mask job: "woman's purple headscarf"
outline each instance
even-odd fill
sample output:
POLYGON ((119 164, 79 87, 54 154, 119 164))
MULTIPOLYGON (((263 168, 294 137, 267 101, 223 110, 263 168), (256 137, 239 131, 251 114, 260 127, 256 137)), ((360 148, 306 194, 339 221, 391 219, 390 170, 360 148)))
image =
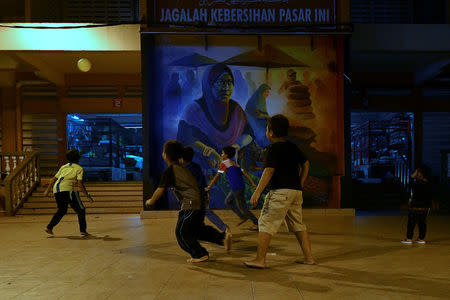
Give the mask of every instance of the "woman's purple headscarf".
POLYGON ((207 76, 203 75, 202 85, 203 97, 207 101, 213 97, 213 95, 212 91, 214 83, 220 75, 221 75, 225 72, 229 74, 230 75, 232 79, 234 85, 234 78, 231 69, 226 65, 222 63, 220 63, 209 67, 205 72, 205 74, 209 74, 207 76))

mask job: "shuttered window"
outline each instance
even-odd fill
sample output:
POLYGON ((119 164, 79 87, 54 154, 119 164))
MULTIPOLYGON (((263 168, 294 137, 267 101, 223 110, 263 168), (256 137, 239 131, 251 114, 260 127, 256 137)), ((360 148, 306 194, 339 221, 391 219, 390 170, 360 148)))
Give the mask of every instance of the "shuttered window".
MULTIPOLYGON (((29 4, 30 13, 29 17, 31 22, 43 22, 84 23, 135 23, 139 22, 139 0, 46 0, 31 0, 29 4)), ((0 21, 7 22, 21 22, 26 21, 25 13, 26 9, 25 0, 0 0, 0 21)))
POLYGON ((351 17, 352 23, 391 23, 404 24, 413 23, 413 0, 351 0, 351 17))
POLYGON ((69 22, 81 22, 104 23, 127 23, 136 22, 138 19, 138 14, 137 7, 138 1, 134 0, 113 0, 115 1, 107 0, 71 0, 69 1, 64 1, 64 5, 63 9, 64 13, 64 19, 69 22))
POLYGON ((40 167, 41 176, 46 177, 53 177, 58 169, 58 153, 57 130, 56 114, 23 114, 22 119, 23 149, 26 151, 38 151, 40 158, 40 167))

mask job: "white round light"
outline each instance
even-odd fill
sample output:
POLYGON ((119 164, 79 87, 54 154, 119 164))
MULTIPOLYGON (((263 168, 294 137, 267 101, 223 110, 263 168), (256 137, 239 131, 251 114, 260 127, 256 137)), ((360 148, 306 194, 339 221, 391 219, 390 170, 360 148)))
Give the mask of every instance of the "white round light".
POLYGON ((78 60, 77 65, 78 69, 83 72, 87 72, 91 69, 92 65, 90 61, 89 60, 85 58, 82 58, 78 60))

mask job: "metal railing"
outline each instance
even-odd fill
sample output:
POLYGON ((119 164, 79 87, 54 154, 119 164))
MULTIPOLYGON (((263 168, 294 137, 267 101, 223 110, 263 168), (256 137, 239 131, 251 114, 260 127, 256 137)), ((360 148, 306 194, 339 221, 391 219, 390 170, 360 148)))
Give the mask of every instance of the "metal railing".
POLYGON ((4 183, 5 197, 5 203, 6 215, 13 216, 32 192, 40 183, 40 170, 39 157, 37 152, 21 152, 19 153, 0 153, 1 160, 2 174, 7 174, 7 175, 3 182, 4 183))
POLYGON ((409 166, 405 161, 401 160, 395 163, 395 176, 401 183, 403 188, 406 189, 408 188, 410 183, 411 177, 411 170, 409 166))

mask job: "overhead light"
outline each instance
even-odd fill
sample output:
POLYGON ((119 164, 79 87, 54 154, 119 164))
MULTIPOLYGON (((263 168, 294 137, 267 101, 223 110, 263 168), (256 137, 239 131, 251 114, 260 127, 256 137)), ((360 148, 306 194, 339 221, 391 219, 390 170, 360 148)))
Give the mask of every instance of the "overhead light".
POLYGON ((77 66, 79 70, 83 72, 87 72, 91 69, 92 65, 90 61, 89 60, 85 58, 82 58, 77 61, 77 66))
POLYGON ((81 118, 76 115, 67 115, 74 120, 82 122, 84 122, 84 119, 81 118))

